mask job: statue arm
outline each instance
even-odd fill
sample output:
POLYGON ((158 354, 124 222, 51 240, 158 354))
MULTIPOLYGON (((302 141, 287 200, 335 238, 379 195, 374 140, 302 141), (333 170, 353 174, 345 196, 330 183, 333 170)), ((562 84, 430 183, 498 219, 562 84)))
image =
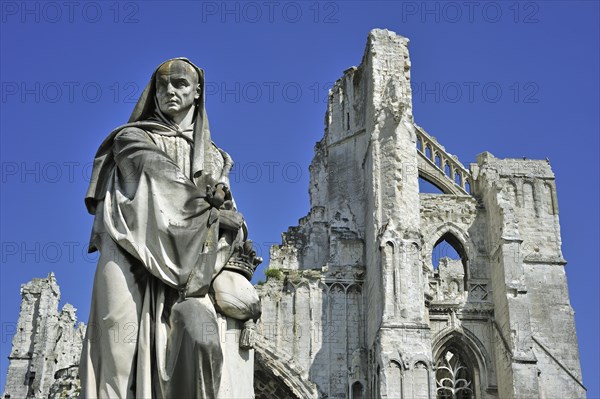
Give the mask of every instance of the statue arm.
POLYGON ((223 150, 217 147, 220 153, 223 158, 224 163, 219 182, 224 184, 228 184, 228 180, 229 173, 234 164, 233 160, 229 154, 223 150))

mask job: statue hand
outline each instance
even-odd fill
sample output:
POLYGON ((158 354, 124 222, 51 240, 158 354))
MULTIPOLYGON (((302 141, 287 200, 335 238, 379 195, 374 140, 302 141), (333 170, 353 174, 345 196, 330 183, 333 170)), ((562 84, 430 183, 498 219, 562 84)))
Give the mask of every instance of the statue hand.
POLYGON ((226 181, 220 180, 215 186, 215 187, 217 190, 219 189, 223 191, 225 195, 228 195, 230 193, 229 188, 225 182, 226 181))
POLYGON ((220 227, 229 230, 238 231, 242 225, 244 221, 243 215, 236 211, 223 209, 225 210, 220 210, 219 216, 220 227))
POLYGON ((226 196, 229 192, 228 187, 222 184, 217 184, 214 188, 207 184, 206 191, 206 199, 213 207, 218 208, 222 206, 225 201, 226 196))

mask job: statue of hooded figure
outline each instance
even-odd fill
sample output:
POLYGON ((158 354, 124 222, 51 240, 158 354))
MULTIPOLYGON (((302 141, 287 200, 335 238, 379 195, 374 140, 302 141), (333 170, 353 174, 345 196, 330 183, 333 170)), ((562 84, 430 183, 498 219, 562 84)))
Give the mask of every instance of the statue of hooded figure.
POLYGON ((232 165, 231 158, 211 141, 204 103, 204 72, 187 59, 177 58, 165 62, 157 68, 134 109, 128 123, 112 131, 96 153, 91 182, 85 200, 88 211, 95 216, 89 250, 100 252, 94 284, 90 314, 80 364, 81 398, 218 398, 220 390, 236 397, 253 397, 252 376, 245 380, 251 382, 241 389, 239 382, 240 366, 253 374, 252 357, 243 348, 224 356, 219 330, 223 328, 223 316, 217 314, 215 307, 227 315, 228 304, 234 304, 231 316, 239 320, 257 319, 260 315, 260 304, 246 272, 246 279, 225 269, 234 254, 247 260, 255 255, 246 241, 246 229, 229 193, 227 176, 232 165), (224 359, 234 359, 238 389, 223 389, 224 359), (219 306, 219 298, 234 298, 219 306), (216 296, 214 286, 220 286, 216 296))

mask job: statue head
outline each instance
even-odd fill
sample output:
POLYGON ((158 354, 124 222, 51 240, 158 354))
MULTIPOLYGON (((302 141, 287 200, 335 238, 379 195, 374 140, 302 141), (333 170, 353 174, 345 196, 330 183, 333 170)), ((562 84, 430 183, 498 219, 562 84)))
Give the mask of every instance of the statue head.
POLYGON ((201 90, 198 73, 194 67, 189 63, 180 59, 175 59, 162 64, 157 71, 155 79, 156 89, 156 103, 162 113, 174 122, 178 124, 188 117, 193 116, 193 107, 201 94, 201 90))

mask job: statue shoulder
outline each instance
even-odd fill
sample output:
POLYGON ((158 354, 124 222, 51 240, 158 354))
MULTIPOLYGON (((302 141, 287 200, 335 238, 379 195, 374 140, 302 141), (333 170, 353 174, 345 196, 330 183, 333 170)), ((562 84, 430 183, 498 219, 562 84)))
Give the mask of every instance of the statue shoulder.
POLYGON ((211 140, 211 142, 213 149, 220 153, 223 159, 224 164, 232 166, 233 164, 233 160, 229 154, 225 151, 219 147, 213 142, 211 140))
POLYGON ((113 131, 115 139, 122 136, 139 136, 148 137, 148 132, 141 126, 136 125, 132 124, 128 124, 119 127, 113 131))
POLYGON ((111 132, 110 136, 112 136, 113 140, 132 140, 134 141, 139 140, 147 142, 155 143, 155 138, 152 132, 162 129, 165 129, 163 125, 153 122, 141 121, 126 124, 119 127, 111 132))

